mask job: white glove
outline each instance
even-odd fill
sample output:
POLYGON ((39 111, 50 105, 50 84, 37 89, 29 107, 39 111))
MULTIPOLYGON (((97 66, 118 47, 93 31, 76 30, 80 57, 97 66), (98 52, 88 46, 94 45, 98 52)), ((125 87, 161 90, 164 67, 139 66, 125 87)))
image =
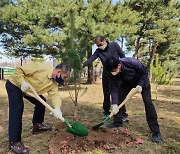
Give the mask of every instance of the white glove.
POLYGON ((137 84, 136 89, 140 94, 142 91, 142 87, 139 85, 138 86, 137 84))
POLYGON ((21 89, 24 93, 25 92, 29 90, 29 86, 28 83, 24 82, 21 84, 21 89))
POLYGON ((113 104, 112 107, 112 111, 115 116, 119 111, 118 106, 117 104, 113 104))
POLYGON ((58 119, 62 118, 62 113, 60 109, 61 108, 55 108, 54 111, 54 116, 58 119))

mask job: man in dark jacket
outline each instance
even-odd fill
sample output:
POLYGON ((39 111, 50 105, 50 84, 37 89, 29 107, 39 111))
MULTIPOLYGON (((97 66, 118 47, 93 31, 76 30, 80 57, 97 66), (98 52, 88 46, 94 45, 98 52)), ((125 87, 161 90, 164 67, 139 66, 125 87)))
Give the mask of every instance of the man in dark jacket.
POLYGON ((136 87, 137 91, 141 93, 145 107, 146 115, 147 122, 149 127, 152 132, 152 141, 155 142, 159 142, 162 140, 158 123, 157 118, 157 114, 154 106, 151 99, 151 88, 149 80, 148 75, 147 67, 139 61, 135 59, 126 57, 128 58, 123 58, 119 59, 113 58, 107 59, 105 63, 106 70, 109 71, 110 92, 112 97, 112 112, 115 114, 113 123, 109 125, 109 128, 119 127, 121 125, 122 127, 122 122, 119 117, 122 115, 121 111, 118 111, 117 107, 126 97, 132 88, 136 87), (120 85, 119 87, 116 85, 120 85))
MULTIPOLYGON (((103 36, 99 35, 95 37, 95 42, 98 47, 94 53, 88 60, 84 62, 83 67, 90 65, 92 62, 98 58, 100 58, 101 61, 104 67, 104 65, 105 61, 109 58, 114 57, 118 59, 121 58, 125 57, 125 55, 121 48, 120 47, 116 42, 113 42, 109 43, 103 36)), ((110 114, 110 98, 109 85, 109 81, 106 69, 103 67, 102 81, 103 89, 104 98, 103 105, 104 113, 105 117, 110 114)), ((122 115, 123 121, 129 121, 125 106, 123 106, 122 109, 123 114, 122 115)))

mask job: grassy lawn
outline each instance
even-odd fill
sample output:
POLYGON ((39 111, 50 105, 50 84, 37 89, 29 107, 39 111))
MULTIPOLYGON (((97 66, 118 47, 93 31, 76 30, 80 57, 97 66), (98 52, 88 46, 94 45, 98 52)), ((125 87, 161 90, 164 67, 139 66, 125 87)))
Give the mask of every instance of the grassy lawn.
MULTIPOLYGON (((144 109, 144 106, 140 95, 139 94, 135 96, 128 102, 126 106, 130 121, 127 125, 126 123, 125 126, 129 131, 132 136, 143 139, 144 143, 140 145, 126 146, 113 152, 118 154, 122 153, 137 154, 160 154, 158 153, 167 154, 176 154, 180 153, 180 78, 176 78, 174 86, 159 86, 159 91, 157 95, 155 92, 155 85, 152 86, 152 97, 158 114, 160 127, 163 136, 164 142, 157 144, 151 142, 150 131, 147 125, 144 109)), ((37 135, 32 135, 31 130, 32 124, 31 124, 33 109, 34 106, 32 104, 25 100, 25 105, 23 117, 23 128, 22 139, 24 143, 30 150, 31 154, 49 154, 49 144, 58 134, 58 127, 61 122, 48 113, 50 112, 46 110, 45 122, 53 126, 53 132, 44 133, 37 135)), ((102 93, 101 80, 98 80, 96 84, 90 85, 82 85, 88 88, 87 92, 83 96, 79 98, 79 102, 78 121, 89 126, 92 124, 95 124, 101 122, 102 116, 102 93)), ((8 138, 7 134, 8 126, 8 102, 7 95, 5 89, 5 81, 0 81, 0 154, 5 154, 10 153, 8 150, 8 138)), ((63 116, 72 121, 73 114, 74 110, 73 106, 74 106, 69 96, 68 92, 61 88, 60 93, 63 100, 62 110, 63 112, 63 116)), ((87 152, 88 153, 98 153, 96 154, 107 153, 99 149, 87 152)))

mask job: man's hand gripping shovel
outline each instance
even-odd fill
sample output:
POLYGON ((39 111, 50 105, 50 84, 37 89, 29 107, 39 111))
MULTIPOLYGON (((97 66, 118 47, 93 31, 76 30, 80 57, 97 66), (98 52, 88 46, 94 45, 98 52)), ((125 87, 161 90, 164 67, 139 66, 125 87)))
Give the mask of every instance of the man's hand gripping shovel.
MULTIPOLYGON (((137 93, 138 93, 137 89, 136 88, 132 88, 128 95, 127 95, 125 99, 118 107, 119 110, 132 96, 133 96, 137 93)), ((109 121, 109 120, 114 114, 112 111, 111 114, 105 119, 100 123, 99 124, 92 127, 93 130, 97 130, 104 124, 108 121, 109 121)))
MULTIPOLYGON (((87 127, 77 122, 75 122, 72 124, 70 124, 67 120, 62 117, 59 119, 66 124, 64 125, 68 126, 67 127, 66 131, 74 135, 80 136, 83 137, 88 135, 88 131, 87 127)), ((40 97, 39 96, 33 87, 29 84, 30 90, 31 91, 25 92, 29 95, 35 98, 39 101, 47 108, 53 113, 54 113, 54 109, 50 106, 40 97)))

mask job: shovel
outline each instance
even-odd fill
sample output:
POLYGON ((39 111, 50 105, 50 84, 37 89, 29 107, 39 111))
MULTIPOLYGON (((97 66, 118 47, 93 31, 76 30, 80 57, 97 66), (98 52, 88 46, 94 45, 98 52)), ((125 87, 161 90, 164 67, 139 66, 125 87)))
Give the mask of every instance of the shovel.
MULTIPOLYGON (((64 125, 68 126, 67 127, 66 131, 74 135, 80 136, 83 137, 88 135, 88 131, 87 127, 77 122, 73 122, 73 124, 70 124, 67 120, 62 117, 59 119, 66 124, 64 125)), ((39 101, 47 108, 53 113, 54 113, 54 109, 50 106, 40 97, 39 96, 33 87, 29 84, 29 85, 31 92, 25 92, 29 95, 35 98, 39 101)))
MULTIPOLYGON (((118 107, 119 110, 131 97, 137 93, 139 92, 135 89, 137 88, 132 88, 128 95, 127 95, 125 99, 118 107)), ((106 119, 105 119, 100 123, 99 124, 92 127, 93 130, 97 130, 104 124, 108 121, 109 121, 109 120, 114 114, 112 111, 111 113, 109 116, 108 115, 106 119)))

